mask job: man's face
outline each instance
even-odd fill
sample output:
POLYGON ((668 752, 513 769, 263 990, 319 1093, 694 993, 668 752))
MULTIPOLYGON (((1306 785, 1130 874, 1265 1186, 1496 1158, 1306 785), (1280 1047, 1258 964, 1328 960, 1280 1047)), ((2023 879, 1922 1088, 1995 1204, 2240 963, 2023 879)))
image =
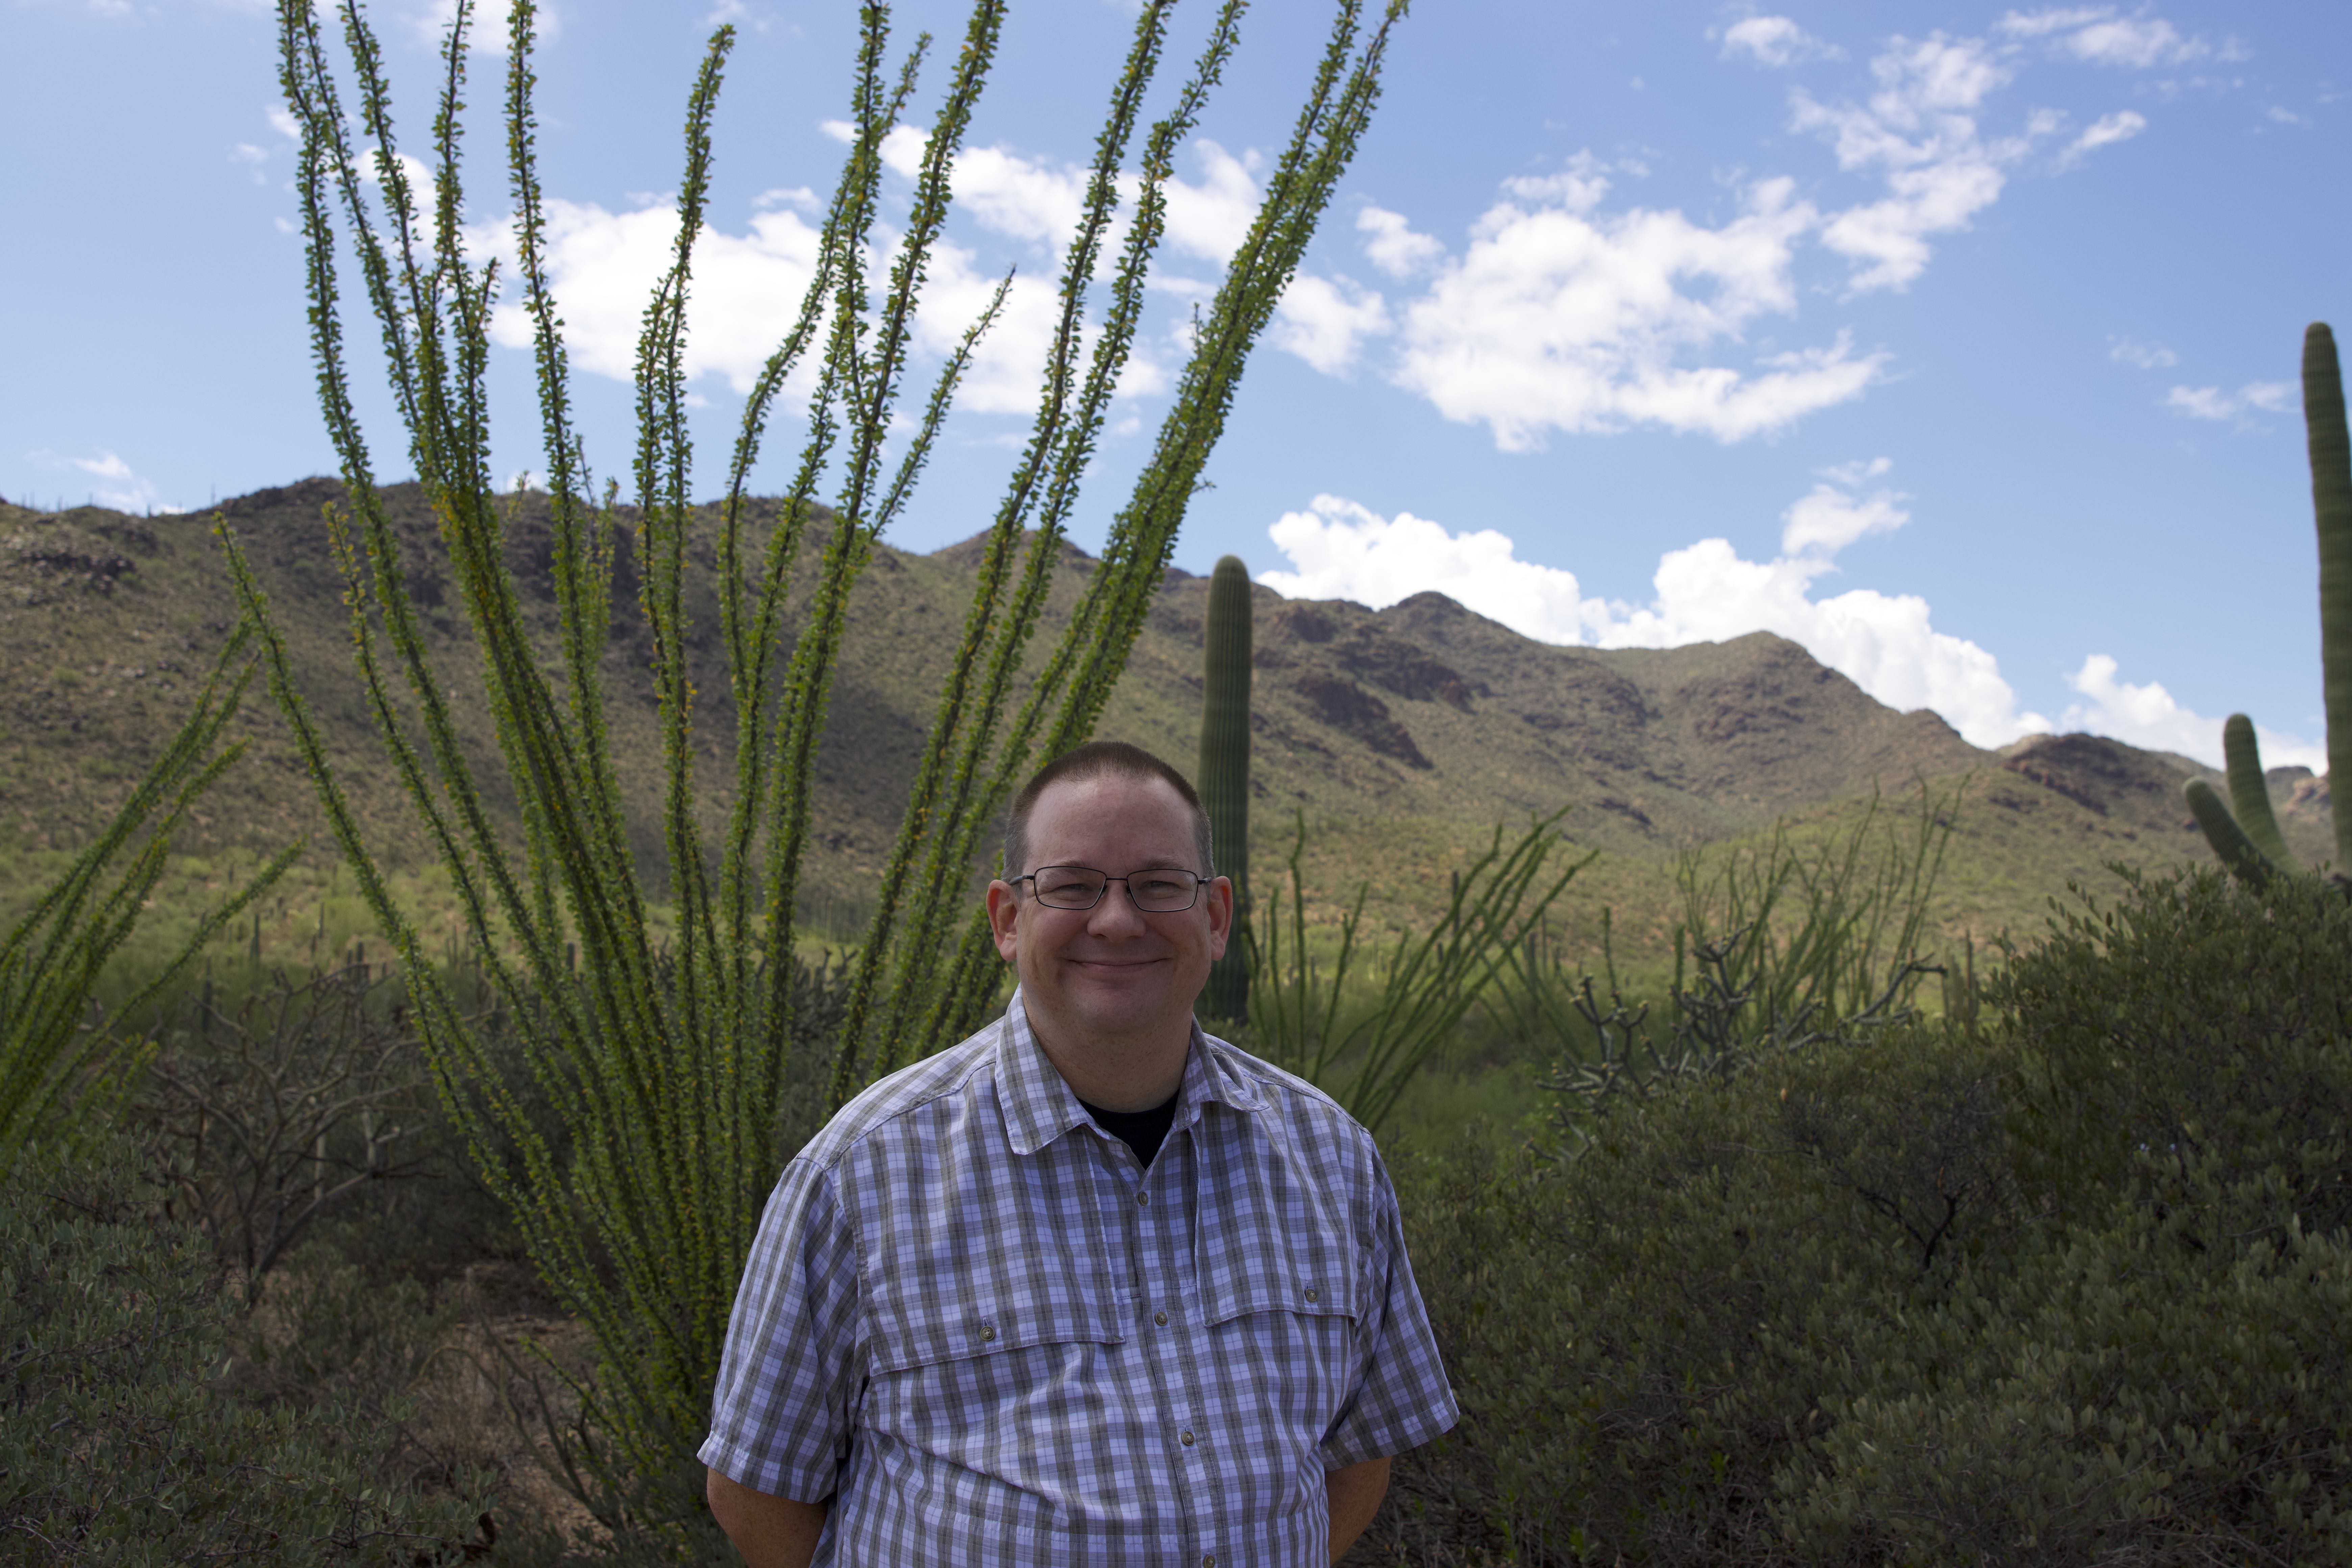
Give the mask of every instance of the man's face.
MULTIPOLYGON (((1129 1040, 1160 1042, 1189 1032, 1192 1010, 1213 961, 1224 952, 1233 911, 1232 884, 1222 876, 1202 887, 1192 909, 1171 913, 1139 913, 1122 882, 1110 883, 1091 910, 1057 910, 1036 902, 1033 884, 992 883, 987 902, 1000 954, 1016 966, 1033 1025, 1051 1046, 1068 1050, 1129 1040)), ((1084 865, 1115 877, 1160 867, 1201 872, 1192 813, 1176 791, 1162 780, 1108 775, 1054 784, 1037 799, 1027 827, 1027 865, 1010 868, 1016 877, 1045 866, 1084 865)))

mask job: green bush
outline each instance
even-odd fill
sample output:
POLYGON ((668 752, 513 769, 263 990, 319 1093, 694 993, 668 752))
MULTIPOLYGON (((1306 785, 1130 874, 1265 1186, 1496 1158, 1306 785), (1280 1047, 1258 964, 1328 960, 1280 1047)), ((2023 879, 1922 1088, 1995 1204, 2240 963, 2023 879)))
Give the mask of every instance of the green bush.
POLYGON ((67 1159, 37 1148, 0 1184, 0 1558, 89 1565, 431 1563, 461 1560, 481 1505, 456 1498, 426 1499, 385 1484, 381 1468, 400 1409, 290 1400, 264 1408, 231 1395, 225 1382, 233 1307, 202 1235, 153 1218, 154 1195, 127 1175, 136 1157, 121 1144, 99 1142, 89 1156, 67 1159))
POLYGON ((1910 1026, 1770 1057, 1729 1079, 1698 1079, 1601 1118, 1583 1152, 1565 1163, 1476 1141, 1405 1174, 1413 1255, 1465 1414, 1458 1433, 1402 1468, 1388 1541, 1410 1560, 1762 1563, 2039 1563, 2351 1561, 2352 1248, 2344 1228, 2352 917, 2341 896, 2304 881, 2252 892, 2201 875, 2136 887, 2116 909, 2064 914, 2041 945, 2012 954, 1980 1028, 1910 1026))

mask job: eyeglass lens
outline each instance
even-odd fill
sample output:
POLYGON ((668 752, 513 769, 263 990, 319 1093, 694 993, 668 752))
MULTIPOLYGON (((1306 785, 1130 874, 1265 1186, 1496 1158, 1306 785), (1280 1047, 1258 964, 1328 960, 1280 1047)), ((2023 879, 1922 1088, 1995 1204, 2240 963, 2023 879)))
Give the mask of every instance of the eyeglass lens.
POLYGON ((1134 907, 1146 912, 1175 912, 1192 908, 1202 879, 1188 871, 1173 868, 1154 868, 1115 879, 1090 868, 1069 866, 1044 867, 1032 876, 1037 900, 1050 907, 1073 910, 1090 910, 1100 900, 1109 881, 1124 881, 1134 907))

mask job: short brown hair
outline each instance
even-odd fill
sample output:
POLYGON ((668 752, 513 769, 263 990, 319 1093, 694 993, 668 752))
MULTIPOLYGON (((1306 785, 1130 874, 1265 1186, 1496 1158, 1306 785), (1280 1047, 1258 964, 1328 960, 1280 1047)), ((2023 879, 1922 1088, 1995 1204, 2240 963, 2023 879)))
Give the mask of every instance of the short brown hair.
POLYGON ((1213 835, 1208 816, 1192 784, 1172 766, 1142 748, 1119 741, 1098 741, 1083 743, 1049 762, 1026 783, 1010 805, 1003 838, 1003 873, 1009 879, 1026 869, 1028 821, 1043 792, 1055 783, 1108 776, 1160 780, 1172 786, 1192 814, 1202 873, 1214 876, 1213 835))

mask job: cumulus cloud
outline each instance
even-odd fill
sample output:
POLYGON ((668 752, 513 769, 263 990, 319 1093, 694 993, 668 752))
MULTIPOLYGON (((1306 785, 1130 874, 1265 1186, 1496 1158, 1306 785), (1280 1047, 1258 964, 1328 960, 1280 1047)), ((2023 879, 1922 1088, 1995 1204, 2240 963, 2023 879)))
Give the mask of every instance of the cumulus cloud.
MULTIPOLYGON (((2084 700, 2069 705, 2061 717, 2063 727, 2107 735, 2144 748, 2176 752, 2217 768, 2222 766, 2221 720, 2200 715, 2180 705, 2160 683, 2136 684, 2117 679, 2118 662, 2108 655, 2094 654, 2065 679, 2084 700)), ((2257 726, 2257 737, 2266 766, 2302 765, 2325 773, 2327 765, 2324 745, 2257 726)))
POLYGON ((2005 185, 2004 168, 2027 154, 2037 137, 2055 128, 2049 116, 2034 117, 2021 134, 1988 141, 1980 132, 1977 113, 1988 97, 2011 80, 2013 68, 1982 40, 1934 34, 1922 41, 1896 37, 1870 65, 1878 88, 1864 103, 1823 104, 1800 89, 1791 93, 1792 127, 1828 139, 1842 169, 1883 177, 1888 194, 1832 216, 1822 229, 1822 243, 1851 263, 1850 293, 1906 289, 1925 269, 1932 255, 1931 237, 1967 228, 1975 215, 1996 201, 2005 185))
POLYGON ((1387 519, 1340 497, 1318 496, 1306 510, 1284 515, 1268 532, 1295 569, 1261 574, 1260 582, 1292 596, 1348 598, 1379 608, 1426 589, 1444 593, 1472 609, 1538 640, 1608 647, 1667 647, 1769 630, 1797 642, 1879 700, 1900 710, 1933 708, 1972 742, 1991 747, 2051 727, 2040 714, 2021 710, 1993 655, 1972 642, 1936 630, 1924 598, 1862 589, 1817 597, 1819 580, 1835 572, 1834 553, 1854 540, 1902 525, 1901 495, 1884 489, 1862 496, 1860 486, 1887 472, 1885 459, 1824 472, 1822 484, 1784 513, 1783 553, 1770 562, 1745 561, 1724 538, 1706 539, 1663 555, 1653 581, 1654 598, 1643 605, 1587 595, 1573 573, 1518 559, 1511 538, 1493 529, 1454 534, 1437 522, 1404 514, 1387 519))
POLYGON ((2058 160, 2060 167, 2070 167, 2089 153, 2099 148, 2132 139, 2146 130, 2147 122, 2145 117, 2133 110, 2122 110, 2104 116, 2078 135, 2061 153, 2058 160))
MULTIPOLYGON (((668 266, 679 223, 674 207, 663 204, 614 214, 599 205, 551 198, 545 203, 547 268, 573 365, 583 372, 625 381, 634 374, 638 337, 651 291, 668 266)), ((815 267, 820 234, 795 211, 773 209, 755 214, 743 236, 707 228, 697 243, 685 363, 689 375, 719 374, 738 392, 747 392, 796 315, 815 267)), ((518 290, 510 289, 492 318, 492 338, 505 347, 528 348, 532 329, 518 290)), ((476 251, 512 256, 512 234, 503 223, 470 234, 476 251)))
POLYGON ((1326 374, 1341 374, 1354 363, 1362 342, 1390 331, 1389 313, 1381 296, 1344 278, 1334 279, 1302 275, 1295 279, 1282 297, 1271 338, 1276 346, 1297 355, 1326 374))
POLYGON ((1357 229, 1365 237, 1362 247, 1376 267, 1392 278, 1407 279, 1431 268, 1444 258, 1444 245, 1433 237, 1414 232, 1404 216, 1369 205, 1358 214, 1357 229))
MULTIPOLYGON (((1891 40, 1868 64, 1872 90, 1859 101, 1790 92, 1790 128, 1826 143, 1843 172, 1866 183, 1860 198, 1842 206, 1800 195, 1795 180, 1779 175, 1745 180, 1730 216, 1703 223, 1676 209, 1622 204, 1617 182, 1646 171, 1581 153, 1553 174, 1509 178, 1456 248, 1414 228, 1407 216, 1372 205, 1358 213, 1358 239, 1373 268, 1407 289, 1386 300, 1388 374, 1456 421, 1486 424, 1503 450, 1535 450, 1555 434, 1603 433, 1645 426, 1732 441, 1770 433, 1864 394, 1887 373, 1885 352, 1857 349, 1843 330, 1760 353, 1745 346, 1772 319, 1798 315, 1805 258, 1823 252, 1844 269, 1846 296, 1906 289, 1928 268, 1938 237, 1964 230, 2000 196, 2015 167, 2056 143, 2058 168, 2147 129, 2147 118, 2129 110, 2108 114, 2063 144, 2063 114, 2037 109, 1998 132, 1985 128, 1990 103, 2021 68, 2023 45, 1939 34, 1891 40)), ((1786 17, 1759 16, 1724 31, 1725 52, 1772 65, 1826 49, 1786 17)), ((1369 296, 1350 299, 1352 331, 1320 338, 1298 326, 1293 345, 1337 369, 1350 366, 1381 323, 1369 296)), ((2011 37, 2074 37, 2113 17, 2088 11, 2008 19, 2011 37)), ((1337 321, 1334 286, 1301 308, 1337 321)))
POLYGON ((1473 228, 1469 244, 1403 310, 1395 379, 1456 421, 1487 423, 1504 450, 1539 448, 1550 432, 1607 431, 1644 424, 1733 441, 1777 428, 1857 395, 1882 373, 1884 354, 1856 354, 1843 334, 1830 344, 1759 357, 1744 368, 1717 363, 1759 316, 1795 311, 1792 248, 1818 218, 1787 179, 1760 180, 1746 190, 1740 215, 1717 228, 1694 222, 1678 211, 1598 212, 1610 180, 1588 162, 1558 176, 1514 180, 1473 228))
POLYGON ((1723 30, 1722 58, 1747 58, 1765 67, 1783 68, 1814 58, 1844 58, 1843 51, 1809 34, 1791 19, 1779 15, 1747 17, 1723 30))
POLYGON ((1852 464, 1824 471, 1822 481, 1785 512, 1781 548, 1788 556, 1811 552, 1831 556, 1865 536, 1895 530, 1910 519, 1900 504, 1908 497, 1888 489, 1880 489, 1864 498, 1855 493, 1862 482, 1883 476, 1891 467, 1891 460, 1881 457, 1867 463, 1852 464))
POLYGON ((2184 37, 2169 20, 2140 15, 2120 17, 2111 5, 2005 14, 1995 26, 2004 34, 2019 40, 2042 40, 2059 55, 2088 63, 2133 69, 2186 63, 2212 52, 2201 38, 2184 37))
MULTIPOLYGON (((512 25, 511 0, 483 0, 472 7, 468 22, 467 50, 493 56, 506 54, 512 25)), ((443 45, 457 13, 457 0, 432 0, 411 10, 409 23, 414 37, 422 45, 437 49, 443 45)), ((533 39, 538 46, 549 43, 560 34, 561 19, 555 6, 543 3, 537 5, 533 16, 533 39)))
POLYGON ((124 512, 147 511, 175 513, 184 509, 159 501, 157 486, 139 474, 114 451, 100 448, 95 457, 74 457, 46 450, 27 454, 31 459, 51 468, 77 472, 89 501, 124 512))
POLYGON ((2144 370, 2172 367, 2178 363, 2178 354, 2160 344, 2140 342, 2127 337, 2112 337, 2110 341, 2110 360, 2144 370))
POLYGON ((2295 389, 2288 383, 2251 383, 2230 394, 2216 386, 2196 387, 2175 385, 2168 394, 2163 405, 2188 417, 2216 422, 2242 419, 2252 412, 2278 413, 2286 410, 2295 389))
MULTIPOLYGON (((952 174, 960 222, 971 226, 935 244, 913 338, 917 348, 935 360, 951 352, 988 304, 1004 273, 965 239, 978 231, 1009 241, 1048 263, 1018 268, 999 319, 981 343, 957 395, 958 407, 979 413, 1030 413, 1059 312, 1055 272, 1083 211, 1086 169, 995 145, 963 149, 952 174)), ((819 199, 812 190, 764 192, 741 234, 707 226, 696 246, 686 360, 688 376, 719 375, 738 393, 747 392, 796 315, 817 261, 819 199)), ((588 373, 625 380, 632 376, 644 308, 670 258, 677 220, 671 198, 648 196, 629 211, 551 197, 547 204, 548 268, 574 365, 588 373)), ((1223 264, 1245 234, 1259 198, 1255 153, 1234 154, 1205 141, 1193 146, 1200 178, 1169 182, 1169 249, 1223 264)), ((1325 370, 1343 369, 1360 339, 1385 326, 1381 297, 1344 280, 1301 279, 1284 300, 1276 339, 1325 370)), ((1118 389, 1123 397, 1164 391, 1172 378, 1148 335, 1130 357, 1118 389)), ((886 136, 883 163, 903 180, 919 174, 925 132, 902 125, 886 136)), ((519 296, 512 291, 493 318, 493 338, 506 347, 527 347, 531 330, 519 296)), ((509 218, 472 228, 468 241, 476 255, 514 256, 509 218)), ((844 142, 855 133, 845 121, 823 121, 819 129, 844 142)), ((1205 292, 1209 286, 1173 280, 1174 292, 1205 292)), ((1108 254, 1123 240, 1123 217, 1108 237, 1108 254)), ((1129 206, 1137 187, 1131 176, 1124 184, 1129 206)))

